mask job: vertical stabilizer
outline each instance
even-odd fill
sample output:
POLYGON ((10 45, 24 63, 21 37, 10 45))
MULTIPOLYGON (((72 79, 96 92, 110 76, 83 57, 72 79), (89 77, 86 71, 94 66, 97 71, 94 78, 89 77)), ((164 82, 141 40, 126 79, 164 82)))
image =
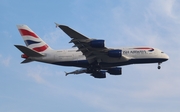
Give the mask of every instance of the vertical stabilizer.
POLYGON ((40 52, 45 52, 49 50, 52 50, 50 46, 46 43, 34 32, 26 25, 17 25, 17 27, 27 47, 35 51, 40 52))

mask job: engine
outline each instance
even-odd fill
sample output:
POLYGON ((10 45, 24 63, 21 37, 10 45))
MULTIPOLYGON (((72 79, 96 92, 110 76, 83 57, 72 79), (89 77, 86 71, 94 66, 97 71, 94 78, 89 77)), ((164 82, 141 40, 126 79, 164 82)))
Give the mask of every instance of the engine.
POLYGON ((104 48, 104 40, 94 40, 90 41, 90 46, 94 48, 104 48))
POLYGON ((121 75, 122 73, 122 68, 110 68, 110 70, 109 68, 107 72, 112 75, 121 75))
POLYGON ((98 71, 100 72, 95 72, 90 75, 93 76, 95 78, 106 78, 106 72, 104 71, 98 71))
POLYGON ((122 57, 122 50, 110 50, 109 52, 108 50, 108 55, 109 57, 118 58, 122 57))

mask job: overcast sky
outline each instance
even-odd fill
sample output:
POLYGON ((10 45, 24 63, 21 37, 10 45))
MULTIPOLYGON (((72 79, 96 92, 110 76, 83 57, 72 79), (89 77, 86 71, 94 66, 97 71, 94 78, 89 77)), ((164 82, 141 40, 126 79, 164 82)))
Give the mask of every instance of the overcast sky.
POLYGON ((42 1, 32 0, 0 0, 0 112, 55 112, 59 111, 64 112, 118 112, 179 112, 180 108, 180 22, 180 0, 63 0, 46 0, 42 1), (170 58, 167 62, 162 63, 161 71, 157 69, 158 64, 136 65, 123 66, 123 75, 119 76, 114 76, 107 74, 107 79, 96 79, 87 74, 75 75, 70 75, 66 77, 64 71, 69 72, 79 69, 74 67, 66 67, 34 62, 26 64, 19 64, 24 60, 20 57, 22 53, 13 46, 16 44, 25 45, 16 27, 17 24, 26 24, 34 31, 54 49, 63 49, 70 48, 74 44, 69 44, 70 38, 63 32, 59 28, 55 28, 54 22, 61 24, 67 25, 90 38, 105 39, 106 47, 147 46, 158 48, 168 54, 170 58))

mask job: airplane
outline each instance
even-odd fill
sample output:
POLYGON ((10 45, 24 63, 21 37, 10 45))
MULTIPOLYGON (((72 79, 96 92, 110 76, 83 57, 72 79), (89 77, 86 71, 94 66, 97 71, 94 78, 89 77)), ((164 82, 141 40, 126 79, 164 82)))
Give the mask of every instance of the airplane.
POLYGON ((101 39, 92 39, 85 36, 81 34, 69 27, 64 25, 60 25, 56 23, 55 23, 57 28, 58 27, 68 35, 71 39, 69 43, 74 43, 74 47, 78 47, 75 49, 70 49, 54 50, 33 31, 26 25, 17 25, 17 27, 26 45, 26 46, 19 45, 15 45, 16 48, 20 50, 23 54, 20 56, 25 59, 25 60, 20 63, 28 63, 34 61, 36 61, 46 63, 63 66, 67 66, 80 67, 80 69, 70 72, 66 73, 66 76, 70 74, 80 74, 85 73, 89 74, 95 78, 106 78, 106 73, 109 73, 111 75, 120 75, 122 74, 122 70, 121 66, 123 66, 133 64, 139 64, 158 63, 158 69, 162 68, 161 67, 160 64, 168 60, 169 56, 160 50, 156 48, 148 47, 133 47, 113 48, 109 48, 105 47, 105 40, 101 39))

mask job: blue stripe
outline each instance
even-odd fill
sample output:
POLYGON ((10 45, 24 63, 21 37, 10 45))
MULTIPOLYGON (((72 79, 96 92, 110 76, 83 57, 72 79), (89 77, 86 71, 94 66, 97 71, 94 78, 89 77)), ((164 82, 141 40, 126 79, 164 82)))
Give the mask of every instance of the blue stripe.
POLYGON ((25 42, 27 46, 32 44, 41 43, 36 41, 30 40, 25 40, 25 42))
POLYGON ((52 64, 64 66, 72 66, 81 67, 85 67, 85 68, 90 66, 90 65, 87 60, 79 60, 77 61, 70 61, 58 62, 52 63, 52 64))
MULTIPOLYGON (((115 63, 106 63, 102 62, 98 64, 102 67, 108 67, 121 66, 133 64, 139 64, 154 63, 158 63, 162 62, 167 61, 167 59, 159 58, 151 58, 147 59, 133 59, 128 61, 115 63)), ((64 66, 69 66, 82 67, 87 68, 92 64, 89 64, 87 60, 80 60, 76 61, 68 61, 60 62, 52 63, 52 64, 64 66)))

